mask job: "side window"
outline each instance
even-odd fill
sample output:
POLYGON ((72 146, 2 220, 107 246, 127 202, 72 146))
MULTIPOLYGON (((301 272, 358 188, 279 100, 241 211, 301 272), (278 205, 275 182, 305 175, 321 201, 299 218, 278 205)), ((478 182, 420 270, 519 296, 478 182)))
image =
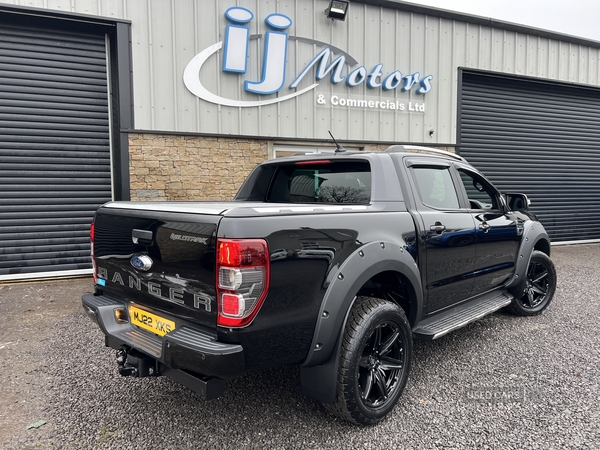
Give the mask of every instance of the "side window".
POLYGON ((458 197, 448 168, 444 167, 413 167, 413 172, 421 200, 424 205, 439 209, 459 209, 459 204, 458 197))
POLYGON ((471 209, 499 209, 499 204, 495 189, 481 177, 476 174, 459 169, 458 171, 469 201, 469 205, 471 209))

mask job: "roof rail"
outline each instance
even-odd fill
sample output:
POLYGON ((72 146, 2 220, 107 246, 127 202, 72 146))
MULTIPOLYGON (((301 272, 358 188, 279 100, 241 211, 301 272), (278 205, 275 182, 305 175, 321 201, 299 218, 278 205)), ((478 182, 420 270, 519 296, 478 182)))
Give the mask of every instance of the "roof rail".
POLYGON ((460 161, 467 162, 464 158, 454 153, 439 149, 421 146, 413 146, 397 145, 393 145, 384 151, 391 153, 400 152, 413 152, 417 153, 422 152, 433 153, 439 155, 444 156, 455 159, 460 161))

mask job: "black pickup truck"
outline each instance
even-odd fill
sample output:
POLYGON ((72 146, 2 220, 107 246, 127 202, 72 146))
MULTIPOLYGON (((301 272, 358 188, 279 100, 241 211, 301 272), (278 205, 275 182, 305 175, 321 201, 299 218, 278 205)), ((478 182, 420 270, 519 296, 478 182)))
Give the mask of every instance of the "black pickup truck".
POLYGON ((136 377, 166 375, 210 400, 224 393, 225 382, 250 370, 286 365, 299 365, 302 392, 321 401, 337 416, 358 424, 377 424, 394 408, 405 386, 411 365, 413 339, 434 339, 502 308, 523 316, 536 315, 548 306, 556 288, 556 273, 550 256, 550 241, 542 225, 528 210, 529 202, 524 194, 500 194, 491 183, 460 156, 435 149, 394 146, 383 152, 337 151, 331 154, 310 154, 272 160, 255 167, 232 202, 109 202, 97 211, 91 230, 95 293, 83 296, 84 309, 105 335, 105 345, 116 349, 119 373, 136 377))

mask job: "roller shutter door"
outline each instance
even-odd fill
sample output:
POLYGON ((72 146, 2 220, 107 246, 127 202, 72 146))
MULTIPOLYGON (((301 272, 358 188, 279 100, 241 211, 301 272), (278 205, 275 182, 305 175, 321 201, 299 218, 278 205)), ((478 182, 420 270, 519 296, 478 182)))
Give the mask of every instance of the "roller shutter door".
POLYGON ((0 281, 15 279, 85 273, 90 271, 89 227, 95 210, 103 203, 111 199, 111 178, 106 50, 105 36, 10 25, 0 22, 0 281))
POLYGON ((504 192, 522 192, 527 194, 532 202, 531 210, 538 216, 554 242, 600 239, 600 107, 600 89, 463 71, 462 76, 460 103, 459 153, 484 173, 504 192))

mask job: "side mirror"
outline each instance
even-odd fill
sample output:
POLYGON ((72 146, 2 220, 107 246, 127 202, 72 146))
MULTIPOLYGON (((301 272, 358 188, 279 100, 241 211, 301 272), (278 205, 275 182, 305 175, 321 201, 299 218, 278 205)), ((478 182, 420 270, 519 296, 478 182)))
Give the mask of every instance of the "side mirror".
POLYGON ((505 193, 505 199, 507 204, 510 210, 516 211, 521 210, 527 210, 531 203, 527 196, 525 194, 515 193, 505 193))

